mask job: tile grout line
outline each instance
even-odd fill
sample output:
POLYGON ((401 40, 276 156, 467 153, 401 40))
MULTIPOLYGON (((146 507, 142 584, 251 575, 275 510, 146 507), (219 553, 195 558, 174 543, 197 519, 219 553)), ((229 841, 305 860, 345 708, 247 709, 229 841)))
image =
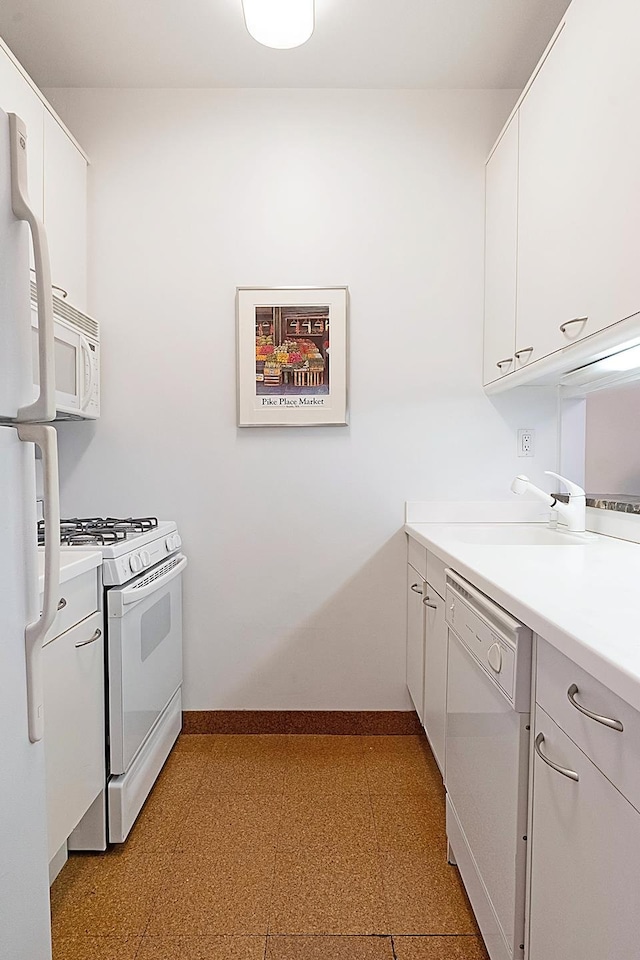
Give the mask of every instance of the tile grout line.
POLYGON ((369 777, 368 767, 366 761, 366 753, 363 749, 363 757, 365 768, 365 776, 367 784, 370 811, 374 832, 376 847, 376 858, 377 862, 385 912, 385 925, 388 932, 383 935, 390 938, 393 960, 397 960, 393 944, 393 940, 389 915, 389 906, 387 898, 380 844, 378 829, 373 802, 372 786, 369 777))
POLYGON ((388 932, 385 934, 391 938, 392 951, 394 960, 396 960, 391 931, 391 925, 389 915, 389 906, 387 896, 378 830, 373 803, 373 798, 366 759, 366 755, 363 753, 365 768, 365 774, 367 785, 370 811, 373 825, 376 844, 376 857, 378 865, 379 876, 382 889, 383 899, 385 910, 385 921, 388 932))
MULTIPOLYGON (((155 908, 161 896, 164 884, 160 881, 155 895, 152 900, 147 920, 141 935, 140 941, 133 960, 137 960, 142 950, 145 938, 155 912, 155 908)), ((188 818, 188 817, 180 817, 180 822, 176 834, 175 840, 170 847, 171 859, 173 860, 188 818)), ((207 765, 211 758, 208 758, 207 763, 203 764, 202 770, 196 781, 195 785, 186 802, 188 804, 192 801, 198 792, 204 780, 207 765)))
POLYGON ((287 740, 284 753, 285 759, 283 766, 282 781, 282 790, 280 798, 280 805, 278 825, 274 846, 274 858, 268 906, 267 926, 265 940, 263 960, 267 958, 269 938, 271 934, 272 911, 278 863, 278 855, 280 847, 280 841, 283 817, 284 815, 284 802, 286 786, 286 772, 290 757, 290 742, 287 740))

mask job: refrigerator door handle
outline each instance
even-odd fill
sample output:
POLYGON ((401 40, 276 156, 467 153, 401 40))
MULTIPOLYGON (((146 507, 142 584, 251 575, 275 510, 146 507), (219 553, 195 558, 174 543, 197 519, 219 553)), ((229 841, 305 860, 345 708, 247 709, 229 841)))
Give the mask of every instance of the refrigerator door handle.
POLYGON ((12 209, 15 217, 28 223, 32 234, 34 255, 37 293, 39 390, 37 400, 19 409, 17 417, 18 422, 40 422, 54 420, 56 415, 53 300, 49 252, 44 225, 34 212, 29 201, 27 185, 26 126, 16 114, 9 113, 12 209))
POLYGON ((45 549, 44 554, 44 594, 42 611, 38 619, 26 626, 25 635, 27 682, 28 726, 30 741, 34 743, 42 739, 44 725, 43 704, 42 648, 45 637, 57 614, 59 595, 60 565, 60 516, 57 441, 57 434, 54 427, 40 424, 18 424, 17 430, 20 440, 37 444, 42 454, 44 489, 45 549))

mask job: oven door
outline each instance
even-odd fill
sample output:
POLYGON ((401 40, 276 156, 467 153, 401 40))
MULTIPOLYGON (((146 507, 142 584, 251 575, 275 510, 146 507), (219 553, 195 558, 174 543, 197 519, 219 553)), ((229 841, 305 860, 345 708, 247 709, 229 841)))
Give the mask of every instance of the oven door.
POLYGON ((181 574, 187 564, 187 557, 178 553, 122 587, 112 587, 107 592, 108 639, 110 774, 121 774, 125 772, 182 682, 182 605, 181 574))

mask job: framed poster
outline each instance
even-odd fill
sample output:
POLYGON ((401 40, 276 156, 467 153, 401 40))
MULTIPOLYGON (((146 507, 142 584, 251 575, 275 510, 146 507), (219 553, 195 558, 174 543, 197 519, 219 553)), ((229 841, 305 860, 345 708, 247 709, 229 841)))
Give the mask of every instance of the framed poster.
POLYGON ((238 287, 236 293, 238 426, 306 426, 347 424, 348 332, 348 287, 288 287, 274 288, 238 287))

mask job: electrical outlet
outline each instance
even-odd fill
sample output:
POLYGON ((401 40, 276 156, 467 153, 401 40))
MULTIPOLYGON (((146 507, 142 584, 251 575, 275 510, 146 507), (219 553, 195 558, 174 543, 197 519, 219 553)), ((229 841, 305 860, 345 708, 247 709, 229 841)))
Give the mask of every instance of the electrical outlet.
POLYGON ((531 429, 519 429, 517 434, 518 442, 518 457, 534 457, 535 437, 535 431, 531 429))

